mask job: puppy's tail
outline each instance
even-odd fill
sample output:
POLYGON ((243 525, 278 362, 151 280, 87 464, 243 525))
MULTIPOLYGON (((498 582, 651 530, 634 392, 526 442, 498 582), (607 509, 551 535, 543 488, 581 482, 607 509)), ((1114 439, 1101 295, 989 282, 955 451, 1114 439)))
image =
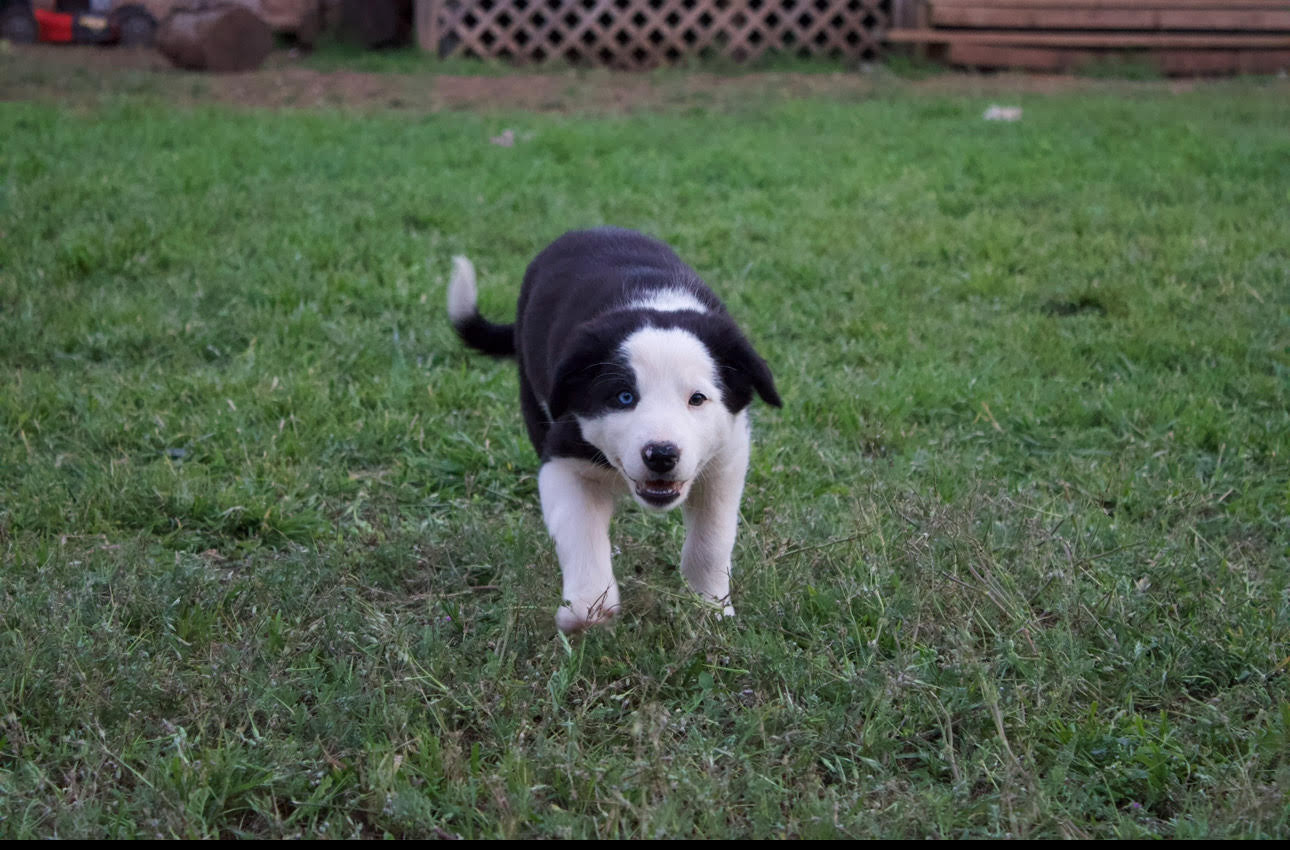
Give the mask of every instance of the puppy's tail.
POLYGON ((463 256, 454 256, 453 260, 454 268, 448 288, 447 305, 449 318, 457 333, 467 345, 488 355, 500 357, 515 355, 514 324, 498 325, 485 320, 478 311, 475 269, 470 260, 463 256))

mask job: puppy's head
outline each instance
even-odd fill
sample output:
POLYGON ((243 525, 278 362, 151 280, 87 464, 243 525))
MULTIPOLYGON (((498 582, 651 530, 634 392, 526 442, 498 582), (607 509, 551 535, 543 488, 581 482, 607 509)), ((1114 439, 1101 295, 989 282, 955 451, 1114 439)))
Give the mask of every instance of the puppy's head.
POLYGON ((743 426, 740 415, 751 402, 754 392, 775 407, 781 404, 769 368, 728 317, 672 316, 669 321, 633 327, 619 317, 604 325, 584 327, 557 368, 548 408, 553 420, 568 414, 575 416, 584 439, 598 449, 627 481, 636 500, 648 509, 667 510, 683 503, 706 464, 737 436, 735 429, 743 426))

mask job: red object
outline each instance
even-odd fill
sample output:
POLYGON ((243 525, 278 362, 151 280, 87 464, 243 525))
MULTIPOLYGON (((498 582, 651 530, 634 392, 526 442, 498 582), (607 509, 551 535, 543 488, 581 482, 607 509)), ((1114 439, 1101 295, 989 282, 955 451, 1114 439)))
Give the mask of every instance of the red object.
POLYGON ((74 41, 73 33, 74 15, 35 9, 33 13, 38 25, 39 35, 39 41, 44 42, 67 43, 74 41))

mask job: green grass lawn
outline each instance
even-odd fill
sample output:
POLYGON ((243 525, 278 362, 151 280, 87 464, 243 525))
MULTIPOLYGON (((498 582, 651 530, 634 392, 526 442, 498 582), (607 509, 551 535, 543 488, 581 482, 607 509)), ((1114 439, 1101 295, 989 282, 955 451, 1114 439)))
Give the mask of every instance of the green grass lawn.
POLYGON ((929 94, 892 82, 865 99, 754 97, 623 115, 245 110, 137 94, 63 106, 43 100, 0 105, 0 837, 444 836, 485 837, 949 837, 1288 836, 1290 828, 1290 103, 1285 85, 1233 81, 1178 95, 1163 85, 1049 96, 1019 95, 1021 123, 984 123, 985 96, 929 94), (678 573, 681 522, 623 505, 613 531, 626 611, 618 625, 566 642, 554 633, 559 570, 543 528, 512 366, 469 354, 454 340, 441 308, 451 253, 475 259, 485 314, 508 318, 526 262, 563 230, 608 222, 668 239, 723 297, 775 370, 784 410, 760 408, 736 560, 736 621, 715 621, 688 594, 678 573), (509 127, 515 147, 488 143, 509 127))

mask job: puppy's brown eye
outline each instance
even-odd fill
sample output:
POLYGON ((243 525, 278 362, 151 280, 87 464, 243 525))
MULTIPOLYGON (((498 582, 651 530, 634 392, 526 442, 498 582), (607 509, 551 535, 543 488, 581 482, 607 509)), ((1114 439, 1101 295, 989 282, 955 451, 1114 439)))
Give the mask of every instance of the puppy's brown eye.
POLYGON ((696 407, 701 405, 708 400, 707 396, 700 392, 696 392, 689 398, 689 404, 696 407))

